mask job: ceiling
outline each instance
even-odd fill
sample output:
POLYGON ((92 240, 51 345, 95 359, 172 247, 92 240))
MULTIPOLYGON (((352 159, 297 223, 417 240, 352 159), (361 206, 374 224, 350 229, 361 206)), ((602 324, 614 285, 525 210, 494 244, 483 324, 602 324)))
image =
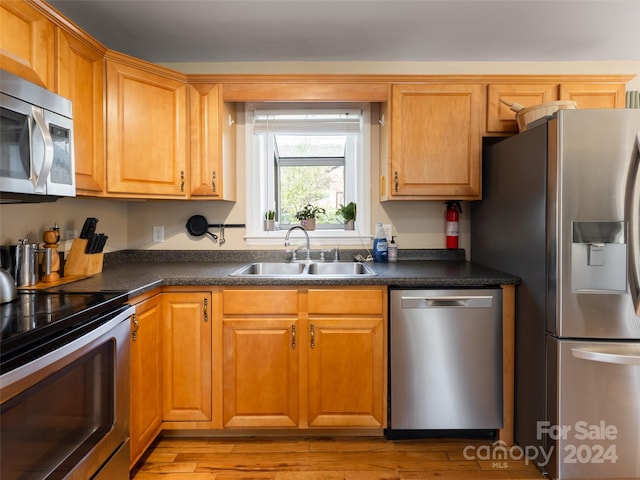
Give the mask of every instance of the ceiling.
POLYGON ((156 63, 198 62, 385 61, 640 61, 640 0, 49 0, 50 4, 108 48, 156 63))

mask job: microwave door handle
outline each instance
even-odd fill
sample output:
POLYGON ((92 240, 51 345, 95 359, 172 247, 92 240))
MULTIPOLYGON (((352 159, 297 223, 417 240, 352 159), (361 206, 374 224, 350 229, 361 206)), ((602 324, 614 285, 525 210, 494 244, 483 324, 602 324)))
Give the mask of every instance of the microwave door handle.
POLYGON ((39 172, 35 173, 35 177, 33 180, 35 191, 35 193, 46 193, 46 183, 53 164, 53 141, 44 119, 43 110, 37 107, 32 107, 32 112, 34 120, 42 135, 44 142, 44 156, 42 166, 39 172))
POLYGON ((603 363, 607 363, 621 365, 640 365, 640 351, 633 352, 617 351, 614 347, 609 351, 600 349, 596 350, 592 350, 585 348, 572 348, 571 351, 573 357, 579 359, 603 363))

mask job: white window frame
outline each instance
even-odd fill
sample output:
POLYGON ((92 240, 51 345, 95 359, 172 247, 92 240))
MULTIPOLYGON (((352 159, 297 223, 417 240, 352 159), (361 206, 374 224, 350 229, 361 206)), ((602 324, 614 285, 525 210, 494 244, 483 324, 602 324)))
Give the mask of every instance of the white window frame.
POLYGON ((345 168, 345 189, 355 188, 355 201, 357 205, 357 216, 355 229, 351 231, 340 229, 319 229, 308 232, 313 246, 324 245, 347 245, 368 246, 371 240, 371 222, 370 218, 371 204, 371 107, 369 103, 327 104, 281 103, 246 103, 245 108, 246 223, 246 242, 248 246, 283 245, 287 230, 263 231, 264 212, 273 206, 268 204, 269 190, 274 185, 273 172, 269 167, 269 162, 261 162, 257 151, 260 147, 254 135, 253 122, 255 111, 274 110, 290 111, 348 109, 359 109, 362 113, 362 129, 359 142, 356 142, 355 169, 355 182, 349 183, 349 176, 345 168))

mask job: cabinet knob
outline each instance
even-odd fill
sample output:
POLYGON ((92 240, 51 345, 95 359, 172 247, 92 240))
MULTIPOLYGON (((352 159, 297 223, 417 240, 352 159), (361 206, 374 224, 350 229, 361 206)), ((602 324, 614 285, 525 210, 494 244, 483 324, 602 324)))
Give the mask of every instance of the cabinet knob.
POLYGON ((204 298, 203 307, 203 311, 204 321, 205 323, 208 322, 208 298, 204 298))

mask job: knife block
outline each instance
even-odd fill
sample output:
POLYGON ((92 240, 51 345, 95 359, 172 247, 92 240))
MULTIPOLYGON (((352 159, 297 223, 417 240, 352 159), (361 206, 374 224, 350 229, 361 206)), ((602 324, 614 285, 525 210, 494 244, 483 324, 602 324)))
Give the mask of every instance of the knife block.
POLYGON ((104 252, 90 254, 84 253, 89 239, 74 238, 72 244, 69 254, 67 257, 64 267, 65 276, 88 276, 102 272, 104 252))

